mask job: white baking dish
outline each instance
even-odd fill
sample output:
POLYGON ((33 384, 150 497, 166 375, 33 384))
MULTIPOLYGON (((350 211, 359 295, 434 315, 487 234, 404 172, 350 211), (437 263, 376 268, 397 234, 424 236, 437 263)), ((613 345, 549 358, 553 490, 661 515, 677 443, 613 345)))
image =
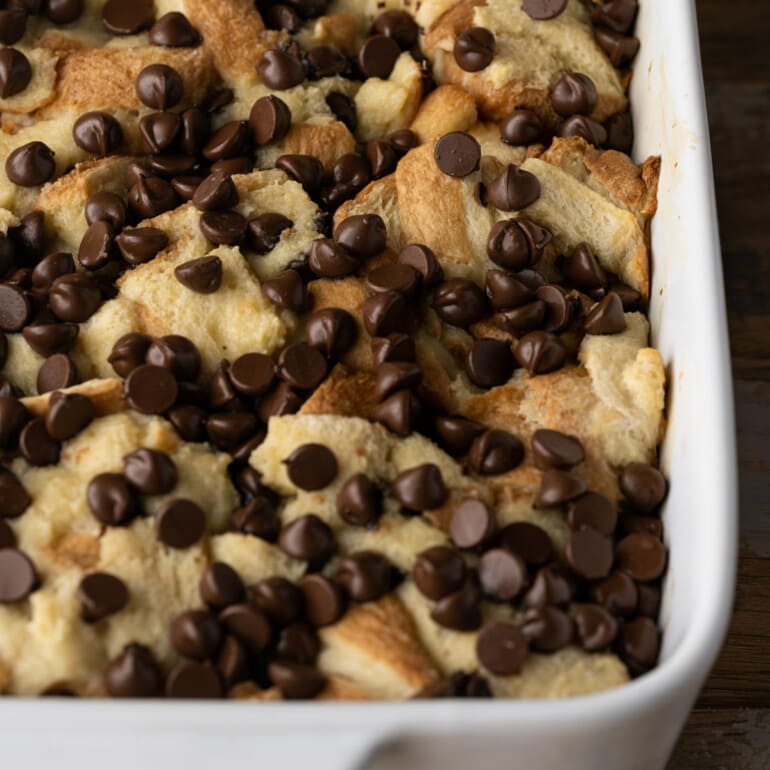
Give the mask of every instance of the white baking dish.
POLYGON ((661 664, 651 673, 615 691, 562 701, 435 701, 383 704, 295 704, 124 702, 0 699, 0 766, 9 770, 163 768, 259 767, 268 770, 354 770, 502 768, 593 770, 658 770, 663 768, 721 643, 729 620, 733 589, 736 543, 736 487, 731 384, 719 246, 694 5, 694 0, 643 0, 637 30, 642 42, 631 91, 637 135, 637 158, 659 153, 663 159, 659 211, 651 228, 655 263, 651 315, 655 342, 666 359, 670 385, 668 430, 662 460, 672 484, 664 515, 670 559, 662 612, 664 639, 661 664))

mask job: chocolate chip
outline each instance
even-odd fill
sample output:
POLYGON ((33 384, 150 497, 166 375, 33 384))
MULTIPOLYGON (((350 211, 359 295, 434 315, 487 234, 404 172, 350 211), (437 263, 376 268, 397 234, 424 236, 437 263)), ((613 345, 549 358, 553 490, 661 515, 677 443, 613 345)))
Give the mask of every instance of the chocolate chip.
POLYGON ((26 554, 13 548, 5 548, 0 551, 0 604, 11 604, 27 598, 35 589, 38 583, 35 567, 26 554))
POLYGON ((610 0, 602 5, 595 7, 591 14, 591 20, 597 26, 611 30, 618 33, 627 33, 633 25, 638 9, 638 0, 610 0))
POLYGON ((21 430, 30 418, 30 414, 24 405, 16 398, 10 395, 0 395, 0 449, 15 449, 21 430))
POLYGON ((268 391, 275 378, 275 365, 269 356, 258 353, 250 353, 239 357, 230 368, 229 377, 234 387, 241 393, 248 396, 256 396, 261 395, 268 391))
POLYGON ((104 673, 104 682, 108 693, 114 697, 153 697, 161 694, 163 686, 163 676, 160 669, 151 652, 147 647, 139 644, 129 644, 124 647, 122 652, 113 660, 109 664, 104 673))
POLYGON ((625 467, 620 477, 620 487, 625 497, 636 510, 645 514, 649 513, 656 509, 666 496, 667 488, 666 480, 660 472, 652 466, 642 463, 631 463, 625 467))
POLYGON ((43 185, 53 177, 56 170, 53 151, 46 145, 39 141, 33 141, 18 147, 9 154, 5 163, 5 169, 9 180, 15 184, 25 187, 31 187, 43 185))
POLYGON ((176 406, 167 412, 167 416, 181 438, 186 441, 199 442, 205 440, 205 427, 206 413, 202 408, 192 405, 176 406))
POLYGON ((126 377, 136 368, 144 363, 147 351, 152 343, 152 338, 144 334, 136 332, 130 332, 116 341, 108 358, 108 362, 119 376, 126 377))
POLYGON ((398 292, 388 291, 368 297, 364 302, 362 308, 363 323, 366 330, 372 337, 386 337, 394 332, 408 331, 411 320, 409 316, 409 306, 404 296, 398 292))
POLYGON ((406 389, 395 393, 384 400, 371 412, 370 419, 383 425, 397 435, 404 437, 411 433, 419 411, 419 403, 412 393, 406 389))
POLYGON ((497 622, 486 625, 480 632, 476 641, 476 654, 480 663, 493 674, 500 676, 509 676, 519 673, 528 653, 528 642, 519 629, 510 623, 497 622))
POLYGON ((45 13, 49 20, 56 24, 68 24, 77 20, 82 14, 84 5, 83 0, 48 0, 45 4, 45 13))
POLYGON ((28 11, 22 2, 21 7, 12 7, 4 10, 0 10, 0 43, 7 46, 12 45, 20 40, 25 34, 27 23, 28 11))
POLYGON ((590 291, 602 288, 607 285, 607 277, 588 244, 584 242, 577 245, 571 255, 563 257, 562 270, 566 279, 577 288, 590 291))
POLYGON ((116 256, 115 239, 115 233, 112 225, 104 221, 98 221, 89 226, 80 244, 78 258, 81 265, 89 270, 96 270, 103 267, 116 256))
POLYGON ((421 689, 413 698, 417 699, 430 698, 456 698, 460 697, 473 698, 491 698, 492 694, 488 684, 484 678, 477 673, 469 674, 462 672, 455 672, 449 677, 432 682, 421 689))
POLYGON ((489 540, 494 534, 496 530, 496 520, 494 512, 481 500, 471 498, 463 501, 453 509, 449 530, 450 537, 456 546, 466 549, 479 547, 489 540))
POLYGON ((78 590, 78 597, 81 617, 87 622, 96 622, 120 611, 125 607, 129 599, 129 594, 125 584, 121 579, 111 574, 103 572, 89 573, 81 580, 78 590))
POLYGON ((416 358, 416 350, 414 340, 405 333, 395 332, 385 337, 375 337, 371 339, 372 358, 373 366, 378 367, 387 362, 414 362, 416 358))
POLYGON ((565 117, 577 114, 584 115, 590 115, 596 106, 597 96, 596 88, 592 80, 586 75, 576 72, 564 72, 551 91, 550 97, 552 106, 557 113, 565 117))
POLYGON ((180 655, 197 660, 206 660, 212 658, 218 650, 222 640, 222 633, 220 625, 212 615, 202 610, 191 610, 178 615, 171 624, 171 638, 174 648, 180 655))
POLYGON ((302 83, 305 78, 305 69, 300 59, 287 52, 276 49, 271 49, 263 53, 256 67, 259 76, 263 83, 271 89, 282 90, 287 90, 302 83))
POLYGON ((24 428, 19 438, 19 450, 24 458, 33 466, 46 466, 58 463, 61 447, 60 443, 49 436, 45 427, 44 419, 32 419, 24 428))
POLYGON ((409 129, 405 128, 396 130, 387 135, 387 140, 391 145, 399 154, 403 155, 420 144, 420 140, 416 133, 409 129))
POLYGON ((363 259, 375 256, 385 248, 387 235, 384 222, 378 214, 351 215, 335 227, 334 238, 337 243, 355 256, 363 259))
POLYGON ((22 515, 32 502, 31 498, 29 494, 21 483, 13 473, 6 469, 0 470, 0 520, 5 519, 12 519, 22 515))
POLYGON ((182 381, 194 381, 198 376, 201 365, 200 354, 195 344, 185 337, 178 335, 167 335, 152 341, 146 353, 146 363, 170 370, 175 378, 182 381))
POLYGON ((90 399, 82 394, 55 392, 50 397, 45 418, 46 429, 51 437, 57 440, 63 441, 71 438, 78 434, 90 424, 95 415, 94 405, 90 399))
POLYGON ((594 601, 602 605, 610 612, 617 615, 628 616, 636 610, 639 596, 636 585, 627 573, 619 571, 615 571, 600 582, 594 584, 591 589, 591 595, 594 601))
POLYGON ((164 111, 173 107, 182 99, 184 88, 182 78, 176 70, 166 64, 152 64, 141 70, 136 80, 136 93, 141 102, 152 109, 164 111))
POLYGON ((645 532, 654 536, 659 539, 662 539, 663 531, 662 520, 653 516, 638 516, 626 514, 621 519, 621 528, 624 534, 629 534, 637 532, 645 532))
POLYGON ((123 471, 126 479, 144 495, 161 495, 172 491, 177 482, 177 472, 173 460, 164 452, 147 448, 140 448, 126 455, 123 459, 123 471))
POLYGON ((278 689, 283 697, 287 699, 305 699, 312 698, 322 690, 326 682, 324 675, 315 667, 305 664, 286 661, 272 661, 268 667, 268 675, 271 681, 278 689))
POLYGON ((522 521, 509 524, 500 531, 499 540, 503 547, 517 554, 529 564, 539 565, 544 563, 550 558, 552 551, 552 546, 550 537, 542 528, 529 522, 522 521))
POLYGON ((149 261, 168 246, 169 240, 167 235, 159 229, 150 226, 125 230, 117 236, 116 243, 125 261, 133 266, 149 261))
POLYGON ((215 447, 224 451, 228 451, 232 453, 245 442, 249 441, 259 430, 259 422, 255 415, 250 412, 236 411, 210 414, 206 422, 206 429, 209 440, 215 447))
POLYGON ((458 456, 466 453, 475 439, 485 431, 483 425, 463 417, 443 416, 437 416, 434 425, 440 444, 445 451, 454 456, 458 456))
POLYGON ((594 335, 616 334, 625 331, 626 323, 622 301, 616 293, 610 292, 592 308, 585 320, 585 329, 586 333, 594 335))
POLYGON ((412 577, 418 589, 429 599, 438 600, 459 590, 465 579, 466 570, 465 563, 460 555, 452 549, 444 546, 435 546, 418 554, 412 568, 412 577))
POLYGON ((653 620, 657 619, 659 614, 661 599, 661 591, 659 586, 652 584, 640 584, 638 587, 638 595, 639 597, 637 610, 639 614, 648 617, 653 620))
POLYGON ((519 340, 514 349, 514 354, 518 362, 532 374, 543 374, 556 370, 564 364, 566 357, 566 350, 561 340, 552 333, 541 331, 535 331, 527 334, 519 340))
POLYGON ((580 115, 573 115, 565 120, 559 127, 558 131, 558 135, 565 138, 574 137, 580 137, 590 144, 599 147, 605 144, 607 137, 607 133, 603 126, 587 117, 580 115))
POLYGON ((514 361, 510 346, 502 341, 490 338, 486 338, 474 341, 466 359, 466 371, 470 380, 480 388, 492 388, 506 383, 514 372, 514 361))
POLYGON ((617 512, 615 503, 605 496, 594 492, 589 492, 568 503, 568 523, 573 530, 578 530, 584 528, 592 528, 606 535, 613 535, 617 522, 617 512))
POLYGON ((533 454, 536 467, 542 470, 550 468, 569 469, 583 461, 585 457, 585 452, 578 438, 554 430, 540 429, 533 434, 532 443, 533 454))
POLYGON ((437 601, 430 613, 431 619, 442 627, 457 631, 470 631, 478 629, 482 625, 481 598, 479 591, 472 582, 467 581, 458 591, 449 594, 437 601))
POLYGON ((308 262, 310 269, 317 275, 324 278, 341 278, 350 275, 359 269, 359 259, 355 257, 344 247, 327 238, 322 238, 313 241, 308 262))
POLYGON ((520 631, 529 642, 534 649, 540 652, 551 653, 561 649, 571 643, 573 636, 573 624, 569 616, 563 611, 551 606, 539 608, 531 608, 525 612, 520 631))
POLYGON ((124 386, 124 396, 133 408, 145 414, 161 414, 173 405, 177 396, 177 383, 172 373, 164 367, 146 364, 132 370, 125 381, 124 386))
MULTIPOLYGON (((304 622, 290 624, 280 632, 275 651, 276 657, 281 660, 291 661, 297 663, 314 664, 320 651, 321 645, 318 635, 313 627, 304 622)), ((299 597, 302 602, 303 598, 300 591, 299 597)))
POLYGON ((548 20, 557 17, 564 11, 567 5, 567 0, 523 0, 522 4, 522 8, 532 19, 539 20, 548 20))
POLYGON ((638 52, 640 45, 639 39, 635 37, 622 35, 612 31, 600 28, 594 30, 594 36, 596 41, 606 54, 613 66, 620 68, 628 66, 633 60, 638 52))
POLYGON ((279 536, 278 543, 281 549, 292 558, 309 562, 309 569, 315 570, 323 566, 333 554, 336 548, 333 532, 325 522, 315 514, 307 514, 292 521, 284 526, 279 536))
POLYGON ((666 566, 666 550, 664 545, 657 537, 645 532, 635 532, 624 537, 616 546, 616 562, 618 567, 629 574, 634 580, 642 582, 651 581, 661 576, 666 566))
POLYGON ((485 295, 481 288, 471 280, 455 278, 440 283, 435 292, 432 305, 438 316, 447 323, 465 328, 481 320, 489 311, 485 295))
POLYGON ((114 193, 104 191, 100 191, 91 195, 86 202, 85 211, 86 222, 91 225, 97 222, 107 222, 112 226, 115 232, 119 232, 125 226, 127 215, 126 204, 120 196, 114 193))
POLYGON ((154 4, 149 0, 107 0, 102 11, 102 22, 106 30, 115 35, 134 35, 146 29, 152 24, 154 17, 154 4))
POLYGON ((314 312, 308 318, 306 324, 306 331, 308 343, 329 358, 338 358, 346 353, 354 344, 357 334, 357 328, 355 320, 347 311, 337 308, 326 308, 314 312))
POLYGON ((38 372, 36 384, 37 392, 41 394, 70 387, 79 382, 79 377, 75 365, 69 356, 63 353, 57 353, 47 358, 41 366, 38 372))
POLYGON ((375 524, 382 513, 382 496, 378 485, 372 482, 363 472, 352 476, 345 481, 336 497, 336 509, 341 518, 347 523, 354 526, 368 527, 375 524))
POLYGON ((281 29, 293 34, 297 32, 301 29, 303 23, 302 19, 296 11, 288 5, 280 4, 270 5, 260 8, 260 12, 265 23, 268 28, 275 29, 281 29))
POLYGON ((29 322, 32 313, 32 309, 27 294, 19 287, 9 284, 0 284, 0 330, 7 332, 18 332, 29 322))
POLYGON ((519 168, 514 164, 508 164, 500 174, 491 182, 486 191, 488 201, 497 208, 504 211, 520 210, 535 202, 540 197, 540 183, 536 176, 519 168))
POLYGON ((202 181, 196 188, 192 200, 196 208, 202 211, 213 211, 231 208, 237 204, 239 199, 238 192, 231 178, 220 170, 211 174, 202 181))
POLYGON ((539 568, 531 587, 524 596, 523 602, 526 607, 542 608, 548 605, 561 606, 567 606, 572 600, 574 592, 574 587, 565 569, 560 565, 555 564, 539 568))
POLYGON ((0 550, 7 549, 13 549, 16 545, 16 538, 14 533, 10 526, 4 520, 0 518, 0 550))
POLYGON ((502 267, 516 271, 522 270, 535 264, 541 258, 543 250, 551 239, 550 233, 527 220, 507 219, 497 223, 491 228, 487 244, 487 254, 491 260, 502 267))
POLYGON ((527 109, 516 109, 505 119, 501 126, 501 139, 504 143, 516 146, 524 146, 540 142, 544 134, 544 127, 542 121, 536 113, 527 109))
POLYGON ((497 429, 492 429, 484 432, 473 440, 468 453, 468 460, 471 468, 477 473, 485 475, 496 475, 508 472, 518 466, 524 458, 524 446, 513 434, 497 429))
POLYGON ((217 671, 208 663, 188 661, 179 664, 170 672, 166 681, 165 690, 166 696, 170 698, 191 698, 200 699, 219 698, 223 696, 222 682, 217 671))
POLYGON ((293 221, 279 213, 267 212, 259 215, 249 222, 249 244, 258 254, 267 254, 277 245, 283 232, 293 227, 293 221))
POLYGON ((303 593, 305 601, 307 618, 314 626, 319 627, 330 625, 336 622, 342 615, 345 609, 343 593, 337 584, 325 576, 318 574, 313 574, 304 576, 300 581, 299 586, 303 593))
POLYGON ((94 111, 85 113, 78 118, 73 127, 73 138, 77 146, 89 153, 99 156, 106 156, 116 151, 123 142, 123 132, 120 123, 108 113, 94 111))
POLYGON ((261 287, 264 294, 278 307, 296 312, 301 312, 307 304, 307 294, 305 285, 300 274, 295 269, 286 269, 273 278, 262 282, 261 287))
POLYGON ((259 98, 254 104, 250 113, 249 122, 255 142, 259 145, 264 145, 274 141, 279 141, 285 137, 291 126, 291 111, 284 101, 273 94, 259 98))
POLYGON ((407 509, 414 511, 424 511, 438 508, 444 503, 448 495, 448 491, 444 483, 439 467, 432 463, 426 463, 401 472, 392 483, 391 492, 398 502, 407 509))
POLYGON ((487 67, 493 59, 496 48, 494 35, 488 29, 481 27, 473 27, 461 32, 456 39, 453 50, 454 59, 462 70, 469 72, 477 72, 487 67))
POLYGON ((312 491, 321 489, 329 485, 336 478, 338 467, 336 457, 330 449, 323 444, 309 443, 296 448, 283 462, 287 467, 287 474, 292 483, 303 490, 312 491))
MULTIPOLYGON (((304 599, 302 592, 292 582, 280 576, 271 576, 260 581, 252 587, 250 591, 251 599, 256 605, 260 609, 268 615, 271 621, 281 626, 286 626, 293 623, 299 618, 303 611, 304 599)), ((308 628, 300 624, 294 624, 299 628, 308 628)))
POLYGON ((494 548, 485 552, 478 563, 478 572, 480 584, 484 594, 494 599, 506 601, 514 600, 527 584, 527 572, 525 563, 516 553, 502 548, 494 548))
POLYGON ((659 642, 659 635, 656 623, 652 619, 645 617, 638 617, 633 620, 623 624, 620 633, 620 643, 622 652, 631 662, 644 669, 652 666, 657 659, 659 642))
POLYGON ((390 143, 378 140, 370 140, 366 146, 366 155, 371 167, 372 174, 375 179, 385 176, 393 172, 396 168, 398 161, 398 155, 390 143))
POLYGON ((410 244, 405 247, 398 256, 398 263, 412 267, 421 275, 424 286, 430 287, 435 285, 443 280, 443 271, 433 251, 427 246, 420 244, 410 244))
POLYGON ((359 551, 346 556, 338 565, 336 575, 338 582, 345 590, 352 600, 359 602, 376 601, 389 591, 393 577, 393 568, 389 561, 380 553, 373 551, 359 551))
POLYGON ((540 488, 533 502, 533 508, 543 508, 563 504, 586 493, 587 486, 584 480, 562 470, 555 468, 549 468, 542 473, 540 488))
POLYGON ((357 125, 357 120, 355 104, 349 97, 342 93, 338 92, 332 92, 327 95, 326 100, 327 105, 337 119, 345 125, 349 131, 354 132, 357 125))
POLYGON ((359 155, 353 153, 349 153, 342 156, 336 160, 332 168, 332 177, 335 183, 347 192, 345 197, 350 197, 365 186, 370 181, 371 177, 370 169, 367 160, 359 155), (349 191, 350 196, 346 195, 349 191))
POLYGON ((573 618, 577 635, 584 649, 590 652, 596 652, 607 648, 617 636, 618 624, 614 617, 601 606, 594 604, 578 604, 574 611, 573 618))
POLYGON ((128 198, 130 206, 143 218, 153 218, 173 209, 178 205, 179 200, 172 186, 163 179, 148 176, 140 178, 129 190, 128 198))
POLYGON ((586 528, 572 533, 565 549, 565 555, 568 563, 573 570, 583 577, 590 580, 596 580, 607 577, 611 569, 613 561, 612 543, 610 539, 595 530, 586 528))
POLYGON ((176 549, 185 549, 197 543, 204 535, 206 528, 206 516, 202 509, 193 501, 185 499, 175 499, 169 501, 162 506, 156 514, 157 535, 159 540, 169 547, 176 549))
POLYGON ((0 52, 0 98, 8 99, 25 90, 29 84, 32 76, 32 71, 28 58, 20 51, 13 48, 3 48, 0 52))
POLYGON ((240 244, 245 238, 248 227, 248 222, 242 215, 235 211, 207 211, 201 215, 199 223, 201 233, 211 242, 216 245, 236 246, 240 244))
POLYGON ((174 269, 174 275, 181 284, 195 293, 204 294, 215 293, 221 285, 223 272, 222 262, 219 257, 211 255, 192 260, 181 264, 174 269))
POLYGON ((411 390, 419 386, 423 379, 422 371, 417 364, 406 362, 385 362, 377 368, 375 387, 375 396, 381 401, 396 392, 404 389, 411 390))
POLYGON ((94 477, 89 483, 86 490, 86 499, 89 509, 96 519, 102 523, 111 526, 124 525, 134 517, 138 509, 138 501, 135 493, 125 477, 121 474, 115 473, 101 473, 94 477))
POLYGON ((251 144, 248 124, 244 121, 230 121, 216 131, 203 148, 202 153, 208 161, 219 161, 243 156, 250 151, 251 144))
POLYGON ((634 132, 632 119, 629 112, 617 113, 609 118, 604 125, 607 134, 607 138, 605 144, 607 148, 630 154, 633 146, 634 138, 634 132))
POLYGON ((293 180, 299 182, 311 197, 319 190, 324 173, 323 165, 319 159, 310 155, 292 154, 287 154, 279 157, 275 163, 275 167, 281 169, 293 180))
POLYGON ((481 147, 475 138, 465 132, 457 131, 442 136, 436 143, 434 150, 434 158, 440 170, 447 175, 454 177, 465 177, 478 169, 481 157, 481 147))
POLYGON ((201 577, 199 588, 201 596, 205 603, 215 609, 222 609, 230 605, 236 604, 242 600, 245 590, 242 582, 237 572, 225 562, 213 562, 206 570, 201 577))
POLYGON ((415 46, 418 39, 419 29, 417 24, 407 11, 390 10, 382 13, 376 17, 372 25, 371 33, 385 36, 394 39, 401 49, 408 50, 415 46))
POLYGON ((366 78, 375 78, 388 79, 401 53, 398 43, 393 39, 382 34, 376 34, 366 39, 357 54, 358 65, 366 78))
POLYGON ((306 343, 296 343, 284 349, 279 357, 278 366, 279 375, 290 385, 305 390, 312 390, 318 386, 327 374, 327 361, 320 352, 306 343))
POLYGON ((194 47, 200 44, 202 39, 200 34, 192 25, 184 14, 179 12, 169 12, 160 17, 152 26, 149 31, 149 39, 152 44, 168 47, 194 47))
POLYGON ((302 404, 303 399, 295 392, 294 392, 288 382, 281 382, 274 387, 269 393, 263 396, 257 407, 257 415, 261 421, 267 423, 270 417, 296 413, 302 404))

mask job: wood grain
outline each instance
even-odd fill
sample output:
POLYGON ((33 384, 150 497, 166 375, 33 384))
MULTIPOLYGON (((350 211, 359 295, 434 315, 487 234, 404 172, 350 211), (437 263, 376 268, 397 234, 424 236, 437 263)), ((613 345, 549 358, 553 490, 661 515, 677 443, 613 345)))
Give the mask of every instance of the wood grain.
POLYGON ((770 48, 766 42, 770 24, 770 3, 751 0, 697 0, 713 155, 734 372, 740 482, 741 546, 735 610, 727 642, 675 751, 668 770, 767 770, 770 766, 770 216, 770 48))

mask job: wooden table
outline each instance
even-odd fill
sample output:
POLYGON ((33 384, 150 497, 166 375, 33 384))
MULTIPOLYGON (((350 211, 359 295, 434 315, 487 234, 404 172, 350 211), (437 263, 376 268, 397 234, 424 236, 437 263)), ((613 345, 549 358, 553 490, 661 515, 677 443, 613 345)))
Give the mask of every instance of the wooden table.
POLYGON ((694 711, 670 765, 670 770, 768 770, 770 766, 770 40, 770 3, 765 0, 698 0, 701 45, 710 121, 733 360, 739 455, 741 538, 738 586, 733 620, 728 640, 694 711))

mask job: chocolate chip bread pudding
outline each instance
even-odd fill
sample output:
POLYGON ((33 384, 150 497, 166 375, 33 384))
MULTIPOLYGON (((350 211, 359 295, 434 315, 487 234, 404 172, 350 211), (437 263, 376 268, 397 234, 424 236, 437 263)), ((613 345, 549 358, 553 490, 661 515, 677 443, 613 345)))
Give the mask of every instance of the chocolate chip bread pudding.
POLYGON ((649 222, 655 211, 659 160, 631 161, 633 133, 626 91, 638 42, 632 35, 637 0, 217 0, 6 0, 0 10, 0 520, 0 694, 134 697, 361 700, 448 697, 560 698, 616 687, 656 665, 660 584, 667 560, 658 510, 668 488, 655 460, 663 429, 665 378, 661 357, 649 344, 649 222))

